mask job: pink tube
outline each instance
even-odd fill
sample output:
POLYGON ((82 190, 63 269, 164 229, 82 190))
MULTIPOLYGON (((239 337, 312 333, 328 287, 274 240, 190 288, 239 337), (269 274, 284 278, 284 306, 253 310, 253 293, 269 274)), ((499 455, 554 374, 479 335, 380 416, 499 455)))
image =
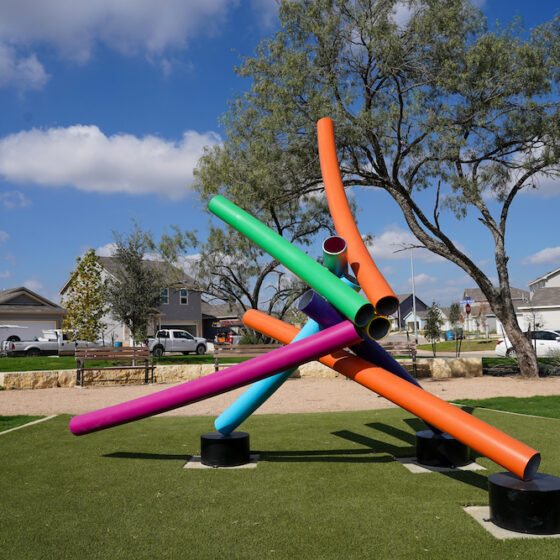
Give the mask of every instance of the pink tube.
POLYGON ((72 434, 81 435, 126 423, 190 404, 237 388, 292 368, 349 345, 353 345, 362 341, 353 324, 348 320, 302 340, 270 352, 244 363, 237 364, 219 372, 149 395, 123 403, 74 417, 69 426, 72 434))

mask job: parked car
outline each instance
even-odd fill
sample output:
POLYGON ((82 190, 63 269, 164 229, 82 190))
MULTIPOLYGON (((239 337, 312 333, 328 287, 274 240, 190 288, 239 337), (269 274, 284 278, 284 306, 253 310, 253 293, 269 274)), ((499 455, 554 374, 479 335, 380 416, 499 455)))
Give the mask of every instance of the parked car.
POLYGON ((7 340, 3 341, 1 351, 2 356, 13 357, 24 356, 29 357, 33 357, 49 355, 73 354, 75 350, 76 346, 98 346, 102 345, 102 340, 94 343, 85 341, 71 341, 71 335, 58 329, 49 329, 42 332, 43 336, 34 338, 33 340, 25 340, 21 341, 7 340))
POLYGON ((162 356, 165 352, 180 352, 186 355, 193 352, 199 355, 205 354, 207 350, 207 346, 206 339, 202 338, 194 337, 188 332, 183 330, 167 329, 162 329, 156 333, 156 337, 148 338, 147 344, 150 351, 154 356, 158 357, 162 356))
MULTIPOLYGON (((560 356, 560 332, 552 330, 535 330, 530 333, 532 342, 535 348, 538 357, 549 357, 560 356)), ((506 337, 498 340, 495 350, 497 356, 515 357, 516 355, 512 345, 508 338, 506 337)), ((524 334, 529 337, 529 332, 524 334)))

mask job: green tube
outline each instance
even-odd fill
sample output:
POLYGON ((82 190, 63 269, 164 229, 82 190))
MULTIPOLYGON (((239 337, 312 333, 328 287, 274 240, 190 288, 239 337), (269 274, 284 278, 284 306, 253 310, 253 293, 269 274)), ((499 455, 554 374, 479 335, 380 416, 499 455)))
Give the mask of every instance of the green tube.
POLYGON ((211 199, 209 206, 210 211, 250 239, 275 258, 324 297, 344 315, 358 326, 366 326, 374 316, 374 306, 339 280, 335 275, 255 218, 222 196, 218 195, 211 199))

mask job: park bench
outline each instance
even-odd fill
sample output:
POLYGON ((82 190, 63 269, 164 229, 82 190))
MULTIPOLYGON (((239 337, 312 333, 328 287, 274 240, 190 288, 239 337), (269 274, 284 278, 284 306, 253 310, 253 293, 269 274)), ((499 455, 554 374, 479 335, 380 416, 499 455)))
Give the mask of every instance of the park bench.
POLYGON ((391 341, 389 342, 381 341, 380 344, 382 348, 392 356, 410 356, 412 360, 413 376, 417 378, 417 365, 416 358, 417 354, 416 343, 412 341, 391 341))
MULTIPOLYGON (((144 378, 130 379, 127 381, 142 381, 145 383, 153 382, 153 372, 155 367, 149 350, 147 346, 132 347, 112 347, 107 346, 103 347, 77 347, 75 353, 77 373, 76 385, 83 387, 85 380, 85 372, 91 371, 138 370, 144 370, 144 378), (114 364, 118 362, 124 362, 118 365, 90 367, 85 367, 87 362, 93 361, 108 361, 114 364)), ((104 382, 112 382, 119 381, 119 379, 98 379, 95 381, 104 382)))
POLYGON ((229 367, 232 363, 220 363, 220 358, 253 358, 267 353, 273 350, 283 347, 285 345, 279 344, 263 344, 235 345, 228 344, 224 345, 215 345, 213 353, 215 372, 219 371, 219 369, 229 367))

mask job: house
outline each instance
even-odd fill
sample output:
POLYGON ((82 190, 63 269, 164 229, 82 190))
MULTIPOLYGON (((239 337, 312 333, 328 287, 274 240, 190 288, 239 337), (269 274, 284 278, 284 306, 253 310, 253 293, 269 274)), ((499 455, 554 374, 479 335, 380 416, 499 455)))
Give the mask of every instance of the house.
MULTIPOLYGON (((469 304, 471 309, 470 314, 466 314, 464 305, 462 309, 462 313, 465 320, 464 326, 468 331, 479 330, 477 331, 499 332, 497 320, 489 305, 486 297, 480 288, 469 288, 464 290, 463 295, 463 300, 470 299, 475 300, 469 304)), ((511 295, 514 309, 529 302, 530 294, 528 291, 513 287, 510 287, 511 295)))
POLYGON ((64 308, 25 287, 19 287, 0 291, 0 341, 8 339, 15 340, 24 340, 42 336, 42 330, 61 328, 63 316, 67 313, 64 308))
POLYGON ((522 330, 536 330, 541 329, 556 330, 560 330, 560 285, 557 287, 544 287, 536 288, 532 293, 532 297, 528 303, 519 307, 516 311, 518 322, 522 330))
MULTIPOLYGON (((152 260, 143 260, 144 266, 157 269, 166 279, 166 286, 162 287, 160 295, 160 303, 157 309, 153 310, 152 319, 148 334, 152 335, 161 328, 173 328, 185 330, 198 337, 203 336, 203 326, 201 304, 201 291, 194 280, 181 270, 173 266, 163 262, 152 260)), ((103 322, 107 325, 103 335, 106 340, 129 343, 130 335, 125 325, 114 319, 108 312, 103 318, 103 322)), ((102 273, 103 281, 109 278, 118 279, 119 262, 113 257, 98 257, 99 262, 103 268, 102 273)), ((59 292, 62 296, 66 293, 72 281, 71 277, 59 292)))
MULTIPOLYGON (((391 328, 394 330, 408 329, 407 316, 412 328, 408 330, 415 330, 413 325, 414 321, 413 316, 409 316, 413 310, 413 296, 410 292, 409 294, 398 294, 397 297, 399 301, 399 306, 396 312, 389 317, 391 324, 391 328)), ((420 312, 427 310, 428 306, 415 295, 416 309, 418 314, 417 321, 421 322, 420 312)))
POLYGON ((560 268, 558 268, 550 272, 549 272, 533 281, 528 284, 532 296, 536 290, 543 288, 560 288, 560 268))
MULTIPOLYGON (((425 330, 428 317, 428 308, 419 311, 417 307, 416 315, 417 330, 425 330)), ((442 332, 451 328, 448 317, 448 312, 446 309, 438 307, 440 318, 440 329, 442 332)), ((414 312, 412 309, 404 318, 404 323, 407 331, 411 332, 414 331, 414 312)))

